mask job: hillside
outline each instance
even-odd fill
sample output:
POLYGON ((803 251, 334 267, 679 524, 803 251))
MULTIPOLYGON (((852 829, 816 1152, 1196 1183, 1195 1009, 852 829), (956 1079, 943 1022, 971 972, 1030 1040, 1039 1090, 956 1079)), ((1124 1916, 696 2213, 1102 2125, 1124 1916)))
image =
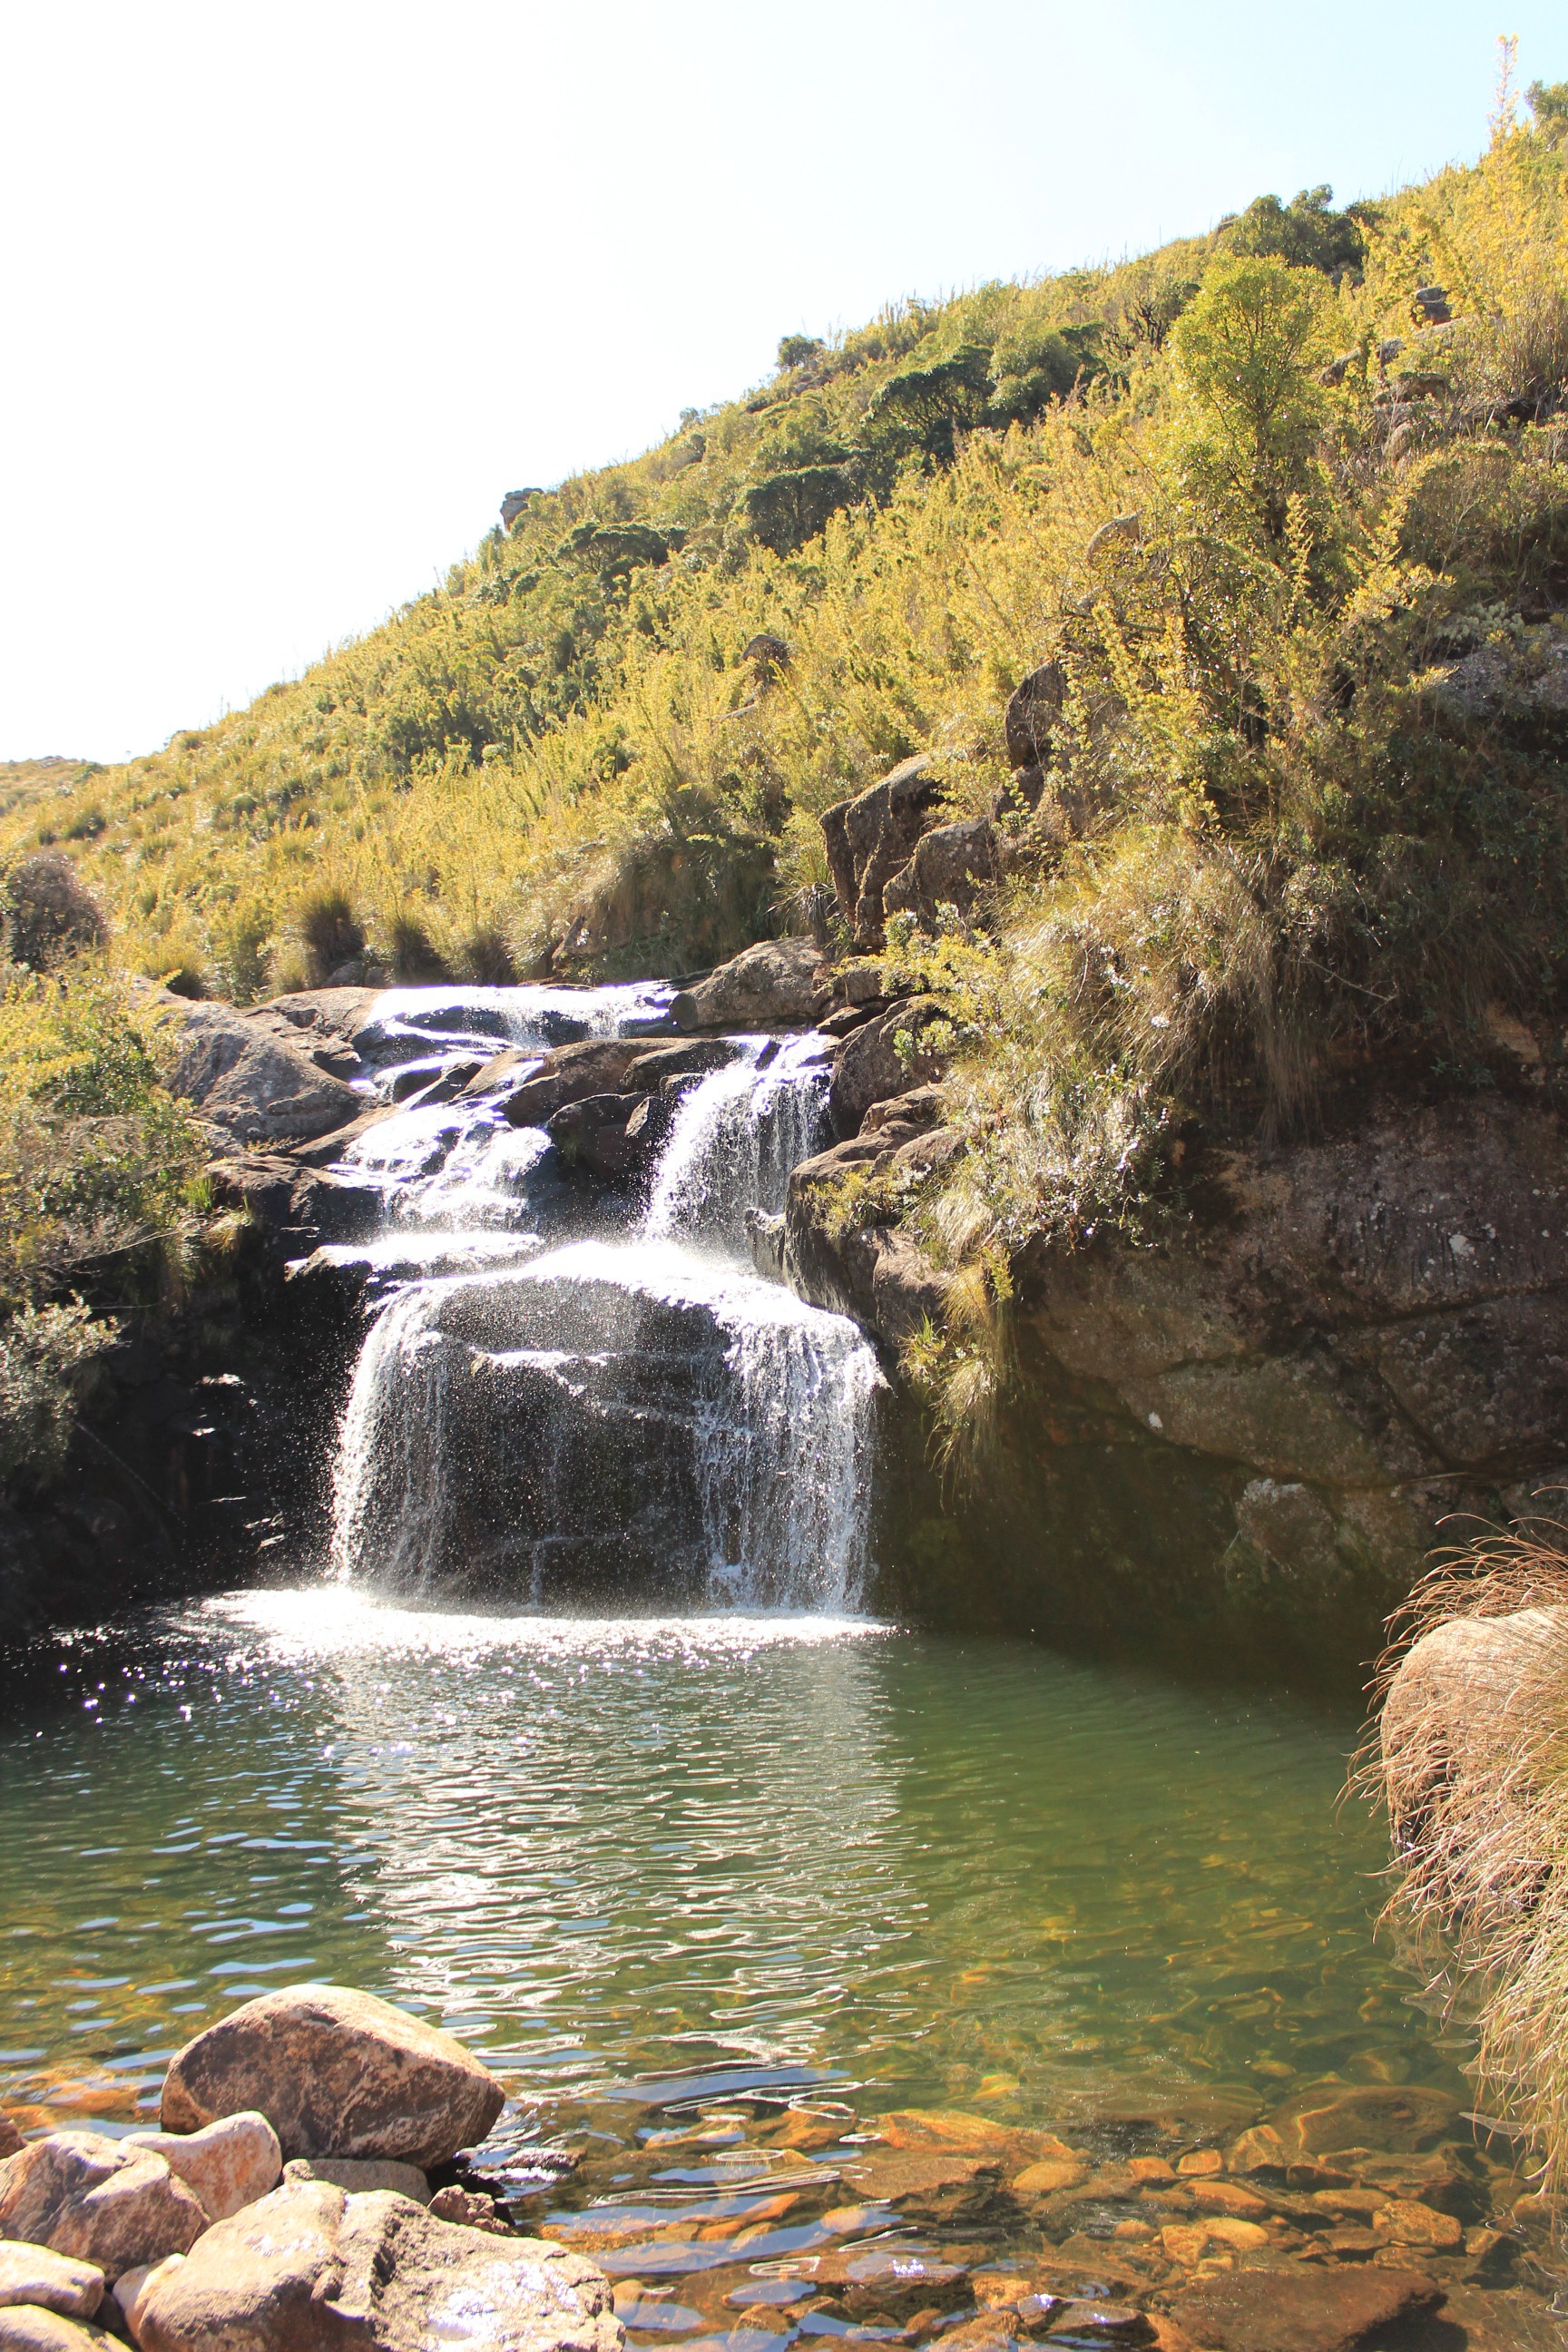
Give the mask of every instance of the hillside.
POLYGON ((1213 1109, 1266 1137, 1299 1127, 1339 1072, 1390 1056, 1452 1092, 1529 1078, 1555 1093, 1568 979, 1568 211, 1563 184, 1568 87, 1534 88, 1526 121, 1502 90, 1488 152, 1393 199, 1336 211, 1328 188, 1258 200, 1237 219, 1134 262, 899 307, 832 343, 786 338, 768 384, 700 415, 640 459, 507 500, 510 518, 435 593, 239 713, 121 769, 26 774, 0 815, 0 859, 65 854, 112 911, 120 955, 142 971, 243 1002, 310 980, 670 973, 713 962, 768 932, 812 929, 832 952, 880 952, 884 990, 932 993, 964 1151, 909 1199, 846 1198, 838 1221, 902 1216, 948 1280, 942 1326, 907 1353, 950 1427, 972 1436, 1004 1376, 1007 1300, 1020 1255, 1040 1237, 1140 1236, 1180 1201, 1184 1126, 1213 1109), (915 752, 947 819, 986 818, 993 883, 977 902, 852 927, 819 820, 915 752), (1029 741, 1009 740, 1008 702, 1029 679, 1029 741))

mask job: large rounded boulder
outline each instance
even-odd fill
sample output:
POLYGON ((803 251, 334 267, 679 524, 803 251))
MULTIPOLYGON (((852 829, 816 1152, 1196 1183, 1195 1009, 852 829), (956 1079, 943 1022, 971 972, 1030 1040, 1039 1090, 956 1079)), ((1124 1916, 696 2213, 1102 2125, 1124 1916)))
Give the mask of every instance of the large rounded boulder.
POLYGON ((20 2241, 95 2266, 110 2281, 130 2269, 185 2251, 208 2227, 209 2216, 196 2196, 153 2149, 131 2147, 91 2131, 62 2131, 32 2142, 0 2166, 0 2238, 20 2241))
POLYGON ((345 2157, 407 2162, 428 2169, 483 2138, 505 2101, 497 2077, 454 2038, 372 1995, 342 1988, 308 1983, 263 1995, 195 2037, 176 2054, 164 2079, 161 2119, 164 2132, 192 2133, 225 2116, 253 2109, 267 2116, 278 2137, 283 2158, 345 2157))

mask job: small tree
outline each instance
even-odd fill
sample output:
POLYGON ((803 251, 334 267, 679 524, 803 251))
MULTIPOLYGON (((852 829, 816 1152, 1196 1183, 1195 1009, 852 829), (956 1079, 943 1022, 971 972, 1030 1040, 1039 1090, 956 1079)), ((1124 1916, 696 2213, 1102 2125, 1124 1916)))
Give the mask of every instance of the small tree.
POLYGON ((1324 281, 1317 272, 1271 257, 1232 260, 1213 268, 1172 333, 1186 408, 1181 425, 1183 453, 1191 470, 1226 500, 1252 512, 1270 542, 1283 541, 1290 497, 1307 487, 1311 453, 1326 415, 1326 397, 1314 371, 1324 346, 1324 281))

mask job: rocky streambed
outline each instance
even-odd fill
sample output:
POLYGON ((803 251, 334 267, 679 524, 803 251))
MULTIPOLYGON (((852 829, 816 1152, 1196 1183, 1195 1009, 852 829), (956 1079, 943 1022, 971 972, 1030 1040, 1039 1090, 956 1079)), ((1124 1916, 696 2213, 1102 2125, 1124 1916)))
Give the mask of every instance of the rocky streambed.
POLYGON ((347 2344, 422 2352, 455 2341, 534 2352, 610 2352, 680 2341, 731 2352, 778 2352, 810 2338, 995 2352, 1030 2345, 1154 2347, 1168 2352, 1334 2352, 1358 2345, 1436 2352, 1556 2345, 1546 2216, 1504 2159, 1436 2092, 1370 2086, 1293 2100, 1240 2135, 1205 2134, 1176 2117, 1110 2120, 1064 2137, 957 2110, 858 2111, 844 2099, 786 2088, 626 2085, 616 2105, 576 2113, 508 2086, 452 2037, 374 1998, 336 1987, 300 1984, 253 2000, 199 2033, 168 2064, 158 2131, 9 2133, 0 2173, 0 2345, 7 2352, 84 2352, 115 2336, 148 2352, 293 2352, 347 2344))

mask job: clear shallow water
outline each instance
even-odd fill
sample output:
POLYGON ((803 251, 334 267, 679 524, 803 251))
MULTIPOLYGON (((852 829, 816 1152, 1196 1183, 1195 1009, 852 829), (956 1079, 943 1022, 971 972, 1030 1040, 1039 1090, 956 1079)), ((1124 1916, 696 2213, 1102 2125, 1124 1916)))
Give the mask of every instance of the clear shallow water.
POLYGON ((528 2098, 577 2119, 637 2080, 730 2089, 809 2081, 861 2109, 963 2107, 1010 2124, 1067 2126, 1089 2116, 1165 2115, 1230 2129, 1310 2082, 1461 2084, 1390 1953, 1373 1940, 1383 1850, 1374 1825, 1337 1800, 1356 1725, 1280 1697, 1204 1693, 1012 1644, 945 1642, 824 1619, 569 1620, 426 1614, 323 1588, 237 1597, 157 1617, 106 1650, 63 1648, 47 1689, 8 1697, 0 1744, 0 2100, 127 2126, 153 2102, 168 2053, 205 2021, 268 1986, 323 1976, 380 1990, 464 2035, 528 2098))

